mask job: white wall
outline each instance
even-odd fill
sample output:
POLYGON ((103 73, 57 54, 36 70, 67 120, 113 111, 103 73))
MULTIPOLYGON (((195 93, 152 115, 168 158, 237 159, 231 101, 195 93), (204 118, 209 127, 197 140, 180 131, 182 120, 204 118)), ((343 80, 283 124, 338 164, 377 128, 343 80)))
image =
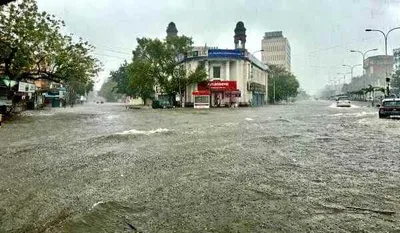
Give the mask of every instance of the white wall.
MULTIPOLYGON (((237 100, 242 103, 249 103, 252 99, 252 92, 247 90, 247 85, 248 81, 252 81, 267 86, 267 72, 261 69, 254 65, 252 69, 250 61, 240 60, 230 60, 228 66, 227 63, 228 60, 209 60, 209 62, 206 62, 206 68, 209 64, 210 79, 212 79, 213 71, 212 67, 219 66, 221 67, 221 80, 228 80, 237 81, 237 87, 241 92, 241 97, 237 100), (251 72, 253 72, 253 75, 251 79, 251 72), (227 69, 229 66, 229 72, 227 69)), ((197 84, 193 84, 186 87, 185 102, 193 102, 194 99, 192 95, 193 91, 197 90, 197 84)), ((199 62, 200 61, 194 60, 186 63, 186 67, 188 72, 195 70, 199 62)))

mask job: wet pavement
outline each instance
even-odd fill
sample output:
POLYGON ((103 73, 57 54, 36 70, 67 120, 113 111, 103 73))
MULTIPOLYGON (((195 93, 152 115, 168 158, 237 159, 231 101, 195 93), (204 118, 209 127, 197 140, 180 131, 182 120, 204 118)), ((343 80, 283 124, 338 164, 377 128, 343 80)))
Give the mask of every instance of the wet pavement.
POLYGON ((98 105, 90 104, 73 108, 24 112, 22 116, 8 122, 0 130, 0 232, 400 232, 400 136, 400 121, 378 119, 377 109, 356 104, 351 108, 337 108, 329 101, 311 101, 285 105, 254 108, 197 110, 189 109, 154 110, 150 109, 126 110, 122 105, 110 104, 98 105))

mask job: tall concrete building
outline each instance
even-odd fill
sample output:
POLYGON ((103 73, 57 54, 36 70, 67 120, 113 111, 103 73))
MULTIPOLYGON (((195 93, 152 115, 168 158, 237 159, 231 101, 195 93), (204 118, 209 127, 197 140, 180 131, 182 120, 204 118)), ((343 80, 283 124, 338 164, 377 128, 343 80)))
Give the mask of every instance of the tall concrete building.
POLYGON ((366 71, 366 84, 369 85, 375 86, 379 86, 383 87, 386 86, 386 77, 390 77, 393 72, 394 62, 394 57, 392 56, 379 55, 375 56, 372 56, 367 58, 364 62, 364 67, 366 71))
POLYGON ((262 52, 262 63, 276 65, 284 67, 286 70, 291 71, 291 48, 289 42, 287 38, 283 37, 282 31, 275 31, 271 32, 266 32, 264 38, 263 38, 261 47, 263 51, 262 52))

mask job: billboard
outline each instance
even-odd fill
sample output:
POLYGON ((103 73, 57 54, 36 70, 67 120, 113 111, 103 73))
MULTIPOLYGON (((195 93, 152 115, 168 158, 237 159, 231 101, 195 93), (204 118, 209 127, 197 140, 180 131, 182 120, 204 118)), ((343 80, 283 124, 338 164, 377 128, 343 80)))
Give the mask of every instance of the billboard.
POLYGON ((188 52, 187 54, 187 58, 202 57, 207 57, 208 55, 208 48, 206 47, 193 47, 192 51, 188 52))
POLYGON ((202 82, 197 84, 199 92, 200 91, 209 91, 207 90, 216 91, 228 91, 237 90, 237 83, 236 81, 224 80, 215 80, 207 82, 202 82))
POLYGON ((19 82, 18 87, 18 92, 30 93, 34 93, 36 89, 36 88, 35 84, 23 82, 19 82))
POLYGON ((208 50, 208 57, 212 58, 216 57, 223 58, 242 58, 246 55, 245 54, 244 50, 238 50, 220 49, 212 49, 208 50))

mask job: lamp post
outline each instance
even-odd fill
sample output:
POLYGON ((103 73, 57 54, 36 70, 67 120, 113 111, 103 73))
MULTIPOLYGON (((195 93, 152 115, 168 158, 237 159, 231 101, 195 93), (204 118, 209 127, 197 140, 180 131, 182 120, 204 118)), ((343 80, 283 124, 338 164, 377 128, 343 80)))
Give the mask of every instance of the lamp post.
POLYGON ((342 88, 343 86, 346 82, 346 74, 350 74, 348 73, 336 73, 339 75, 343 75, 343 77, 342 77, 338 77, 339 83, 339 92, 341 92, 340 88, 341 90, 340 84, 340 80, 343 78, 343 83, 342 88))
MULTIPOLYGON (((263 49, 259 50, 256 51, 251 53, 252 55, 253 57, 254 55, 255 54, 259 52, 263 52, 265 50, 263 49)), ((251 66, 251 81, 253 78, 253 66, 250 60, 251 66)))
POLYGON ((339 77, 339 80, 343 78, 343 84, 345 84, 346 80, 346 75, 348 74, 352 74, 350 73, 337 73, 337 75, 343 75, 343 77, 339 77))
POLYGON ((363 64, 351 65, 347 65, 343 64, 343 66, 348 67, 350 68, 351 72, 351 81, 353 78, 353 71, 355 67, 360 66, 363 64))
POLYGON ((378 50, 376 47, 375 49, 371 49, 363 52, 358 50, 350 50, 350 52, 354 52, 352 53, 356 52, 361 54, 362 55, 363 63, 362 61, 363 67, 363 76, 365 73, 365 63, 364 65, 365 58, 367 53, 372 51, 376 51, 378 50))
POLYGON ((389 33, 393 31, 393 30, 400 29, 400 27, 396 27, 391 29, 386 33, 381 30, 373 29, 367 28, 369 29, 365 29, 366 32, 369 32, 374 31, 382 33, 384 37, 385 41, 385 54, 387 57, 387 42, 389 33))
MULTIPOLYGON (((396 27, 391 29, 386 33, 381 30, 373 29, 367 28, 369 29, 365 29, 366 32, 376 31, 382 33, 384 37, 385 45, 385 53, 386 57, 388 55, 387 52, 388 37, 389 33, 395 30, 400 29, 400 27, 396 27)), ((387 96, 389 96, 390 86, 390 78, 387 77, 388 76, 388 72, 386 67, 386 79, 385 78, 387 85, 386 93, 387 91, 387 96)))
POLYGON ((365 64, 366 54, 369 52, 376 51, 379 49, 375 48, 373 49, 367 50, 363 52, 358 50, 350 50, 350 52, 354 52, 359 53, 362 55, 363 74, 363 87, 366 87, 366 78, 367 80, 366 73, 365 64))

